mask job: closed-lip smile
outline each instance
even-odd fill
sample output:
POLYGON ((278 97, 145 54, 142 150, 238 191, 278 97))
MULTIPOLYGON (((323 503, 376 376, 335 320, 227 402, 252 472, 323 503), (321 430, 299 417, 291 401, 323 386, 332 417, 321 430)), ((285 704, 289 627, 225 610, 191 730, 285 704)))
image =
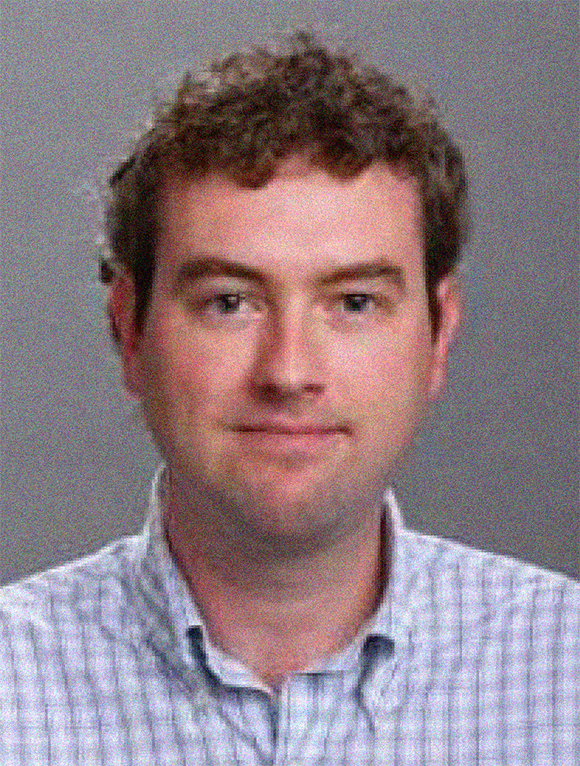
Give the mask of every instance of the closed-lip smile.
POLYGON ((234 430, 244 433, 271 434, 293 436, 325 436, 340 433, 347 433, 347 429, 343 426, 330 425, 311 423, 282 422, 278 421, 261 421, 259 422, 237 426, 234 430))
POLYGON ((340 425, 330 425, 308 421, 303 422, 270 420, 242 424, 234 428, 244 447, 266 454, 278 454, 298 456, 316 456, 332 454, 336 452, 335 448, 349 433, 347 428, 340 425))

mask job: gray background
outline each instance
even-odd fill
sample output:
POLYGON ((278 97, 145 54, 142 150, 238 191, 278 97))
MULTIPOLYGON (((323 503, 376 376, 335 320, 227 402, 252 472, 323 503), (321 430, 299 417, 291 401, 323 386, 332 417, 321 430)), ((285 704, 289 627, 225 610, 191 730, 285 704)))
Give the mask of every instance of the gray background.
POLYGON ((334 40, 346 40, 376 63, 408 81, 429 87, 442 105, 448 124, 465 148, 471 180, 475 233, 465 264, 468 312, 463 337, 454 354, 449 391, 397 485, 407 521, 416 527, 578 575, 578 60, 578 13, 575 2, 315 2, 128 2, 124 0, 69 2, 3 1, 3 94, 2 395, 2 513, 0 578, 6 581, 93 550, 112 537, 138 530, 156 455, 119 386, 116 363, 110 349, 102 314, 102 295, 97 284, 93 239, 98 232, 97 186, 140 125, 157 93, 185 67, 300 24, 313 23, 334 40))

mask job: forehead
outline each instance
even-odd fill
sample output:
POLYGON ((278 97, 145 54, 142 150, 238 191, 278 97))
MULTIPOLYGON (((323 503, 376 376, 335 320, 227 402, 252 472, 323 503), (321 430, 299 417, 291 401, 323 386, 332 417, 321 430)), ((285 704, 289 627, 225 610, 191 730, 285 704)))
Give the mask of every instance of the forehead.
POLYGON ((337 178, 298 159, 292 159, 282 164, 275 176, 264 186, 257 188, 243 187, 222 174, 212 174, 196 179, 181 176, 168 178, 162 190, 159 209, 158 266, 178 264, 184 260, 210 256, 228 257, 275 274, 280 271, 300 273, 340 267, 358 261, 383 258, 407 269, 423 269, 423 249, 420 199, 415 181, 395 172, 385 164, 377 162, 350 179, 337 178))

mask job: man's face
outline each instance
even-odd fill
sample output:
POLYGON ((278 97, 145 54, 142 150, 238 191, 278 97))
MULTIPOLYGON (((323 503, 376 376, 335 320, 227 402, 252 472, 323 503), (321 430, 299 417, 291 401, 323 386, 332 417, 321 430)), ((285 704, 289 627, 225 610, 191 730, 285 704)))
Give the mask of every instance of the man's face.
MULTIPOLYGON (((374 511, 388 477, 444 380, 448 345, 458 315, 457 294, 444 283, 441 288, 442 331, 432 340, 425 284, 419 198, 413 181, 399 177, 379 163, 350 180, 338 180, 297 160, 284 164, 273 180, 260 189, 242 188, 219 174, 201 180, 173 179, 166 184, 160 208, 160 227, 151 300, 144 329, 137 334, 126 310, 122 322, 122 351, 127 385, 142 401, 146 420, 170 469, 172 491, 183 516, 230 534, 287 548, 316 545, 353 531, 374 511)), ((130 304, 132 286, 115 289, 130 304)))

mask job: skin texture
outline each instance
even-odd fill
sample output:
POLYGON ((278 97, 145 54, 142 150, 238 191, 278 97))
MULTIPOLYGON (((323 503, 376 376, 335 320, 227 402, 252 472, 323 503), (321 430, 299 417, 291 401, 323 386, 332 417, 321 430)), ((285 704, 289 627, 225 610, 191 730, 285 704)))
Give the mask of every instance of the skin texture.
POLYGON ((381 592, 380 497, 390 474, 444 383, 449 348, 460 318, 460 300, 454 276, 444 279, 438 289, 442 321, 437 337, 432 339, 425 284, 419 200, 414 182, 377 163, 351 180, 338 180, 296 158, 286 162, 271 182, 261 189, 241 188, 222 176, 168 179, 162 200, 155 275, 148 316, 142 333, 136 332, 133 320, 132 278, 120 275, 112 285, 110 305, 120 333, 125 385, 142 404, 144 416, 169 467, 165 519, 169 543, 200 606, 214 641, 247 663, 269 686, 278 687, 289 672, 305 667, 347 643, 373 611, 381 592))

